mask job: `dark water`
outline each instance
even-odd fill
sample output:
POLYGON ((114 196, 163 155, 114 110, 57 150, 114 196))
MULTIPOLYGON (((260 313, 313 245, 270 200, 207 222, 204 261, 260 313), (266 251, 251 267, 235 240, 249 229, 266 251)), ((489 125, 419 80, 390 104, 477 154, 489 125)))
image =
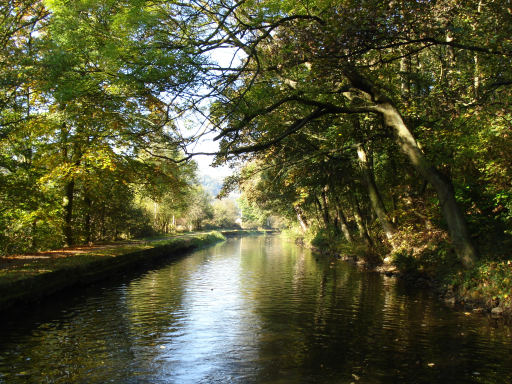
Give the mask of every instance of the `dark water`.
POLYGON ((314 257, 307 251, 274 237, 255 237, 231 240, 136 277, 95 287, 75 296, 59 297, 27 311, 21 320, 3 319, 0 331, 0 383, 384 383, 512 383, 512 341, 510 329, 501 325, 497 327, 487 319, 451 311, 425 293, 408 291, 394 280, 375 274, 360 272, 350 265, 314 257))

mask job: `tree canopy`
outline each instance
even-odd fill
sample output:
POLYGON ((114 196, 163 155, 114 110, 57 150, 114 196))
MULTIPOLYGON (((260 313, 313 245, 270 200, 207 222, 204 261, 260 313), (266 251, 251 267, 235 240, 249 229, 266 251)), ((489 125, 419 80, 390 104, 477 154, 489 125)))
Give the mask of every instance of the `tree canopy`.
MULTIPOLYGON (((24 1, 9 0, 1 6, 0 93, 0 191, 3 252, 79 242, 138 233, 149 226, 164 232, 176 223, 176 215, 209 218, 208 210, 187 210, 187 200, 197 209, 204 195, 196 186, 189 144, 203 134, 213 135, 220 144, 215 163, 238 161, 246 166, 226 184, 243 190, 242 207, 261 223, 265 215, 279 215, 308 232, 325 233, 349 244, 363 244, 370 254, 382 245, 388 250, 424 249, 425 244, 447 242, 462 265, 470 268, 497 238, 504 245, 510 235, 512 199, 510 162, 512 22, 511 1, 381 1, 371 0, 245 1, 195 0, 187 2, 134 0, 24 1), (178 121, 192 115, 203 122, 189 137, 179 128, 178 121)), ((216 211, 225 217, 230 208, 217 205, 216 211)))
MULTIPOLYGON (((509 120, 510 86, 510 7, 506 13, 497 2, 432 2, 412 1, 394 2, 312 1, 296 4, 267 2, 245 3, 233 11, 232 24, 224 26, 239 32, 232 44, 244 50, 246 56, 234 82, 223 91, 223 96, 213 107, 221 142, 221 161, 237 157, 255 160, 260 168, 275 167, 271 184, 262 173, 261 184, 266 191, 274 187, 290 206, 307 205, 311 216, 327 228, 335 215, 338 229, 342 230, 343 216, 359 230, 361 238, 367 238, 361 219, 370 225, 376 219, 386 240, 393 249, 400 246, 399 237, 403 227, 422 231, 431 226, 447 230, 459 261, 469 268, 477 258, 474 232, 484 222, 503 234, 502 202, 497 204, 496 194, 509 193, 489 182, 488 146, 480 134, 509 120), (362 199, 369 202, 366 212, 359 206, 362 199), (474 163, 479 158, 488 165, 483 168, 474 163), (349 216, 340 212, 340 207, 348 208, 349 216)), ((305 228, 306 220, 297 218, 305 228)), ((345 231, 348 240, 354 236, 345 231)))

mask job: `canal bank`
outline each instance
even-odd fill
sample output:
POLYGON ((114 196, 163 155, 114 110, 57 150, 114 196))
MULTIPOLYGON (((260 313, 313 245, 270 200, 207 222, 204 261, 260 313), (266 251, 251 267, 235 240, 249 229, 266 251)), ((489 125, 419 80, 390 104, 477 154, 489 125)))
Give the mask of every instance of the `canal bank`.
MULTIPOLYGON (((9 258, 3 258, 0 270, 0 312, 16 305, 30 303, 64 290, 86 286, 102 280, 108 279, 131 270, 144 269, 160 261, 174 259, 188 252, 226 240, 222 232, 213 231, 202 233, 195 233, 149 241, 135 241, 85 247, 77 247, 68 249, 44 252, 32 255, 13 256, 9 258)), ((229 231, 226 235, 233 236, 233 231, 229 231)), ((241 236, 245 233, 240 231, 241 236)))
POLYGON ((456 263, 450 262, 446 256, 450 251, 440 246, 416 257, 412 257, 412 252, 401 251, 383 256, 376 254, 367 255, 364 246, 356 246, 340 248, 333 244, 314 245, 307 242, 302 236, 287 236, 298 245, 310 249, 316 253, 343 261, 356 264, 364 270, 378 272, 389 277, 393 276, 411 285, 434 292, 447 305, 468 315, 475 314, 487 315, 496 318, 502 318, 508 323, 512 323, 512 262, 508 260, 498 260, 482 257, 473 268, 466 270, 456 263))
POLYGON ((478 314, 504 319, 508 323, 512 322, 512 306, 510 281, 512 277, 512 267, 510 261, 479 260, 475 266, 470 269, 465 269, 453 266, 442 271, 443 266, 433 262, 434 268, 429 270, 421 269, 416 266, 408 267, 400 263, 396 263, 394 257, 389 257, 389 261, 378 266, 373 270, 390 276, 394 275, 410 284, 433 291, 445 304, 457 310, 462 311, 465 315, 478 314))

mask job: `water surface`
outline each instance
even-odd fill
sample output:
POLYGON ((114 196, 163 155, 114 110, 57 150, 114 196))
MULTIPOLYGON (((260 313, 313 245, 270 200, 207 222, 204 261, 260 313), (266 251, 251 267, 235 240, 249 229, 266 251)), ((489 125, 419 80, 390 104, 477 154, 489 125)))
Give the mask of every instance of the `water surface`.
POLYGON ((319 257, 276 236, 232 239, 137 276, 102 284, 75 295, 57 296, 13 319, 5 318, 0 326, 0 383, 353 383, 512 383, 512 340, 509 327, 495 325, 485 318, 452 311, 425 293, 407 289, 393 279, 372 273, 361 272, 349 264, 319 257))

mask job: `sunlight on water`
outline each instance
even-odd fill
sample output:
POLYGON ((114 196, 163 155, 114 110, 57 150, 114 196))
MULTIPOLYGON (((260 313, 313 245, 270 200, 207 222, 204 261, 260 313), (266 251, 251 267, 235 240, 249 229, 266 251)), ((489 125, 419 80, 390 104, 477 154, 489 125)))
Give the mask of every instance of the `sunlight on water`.
POLYGON ((484 317, 468 317, 447 308, 427 294, 408 290, 391 278, 359 271, 351 265, 316 256, 277 237, 248 237, 234 239, 188 256, 152 271, 117 282, 106 283, 74 296, 57 296, 12 321, 6 318, 0 330, 0 383, 317 383, 506 383, 512 381, 512 341, 509 328, 495 325, 484 317))

